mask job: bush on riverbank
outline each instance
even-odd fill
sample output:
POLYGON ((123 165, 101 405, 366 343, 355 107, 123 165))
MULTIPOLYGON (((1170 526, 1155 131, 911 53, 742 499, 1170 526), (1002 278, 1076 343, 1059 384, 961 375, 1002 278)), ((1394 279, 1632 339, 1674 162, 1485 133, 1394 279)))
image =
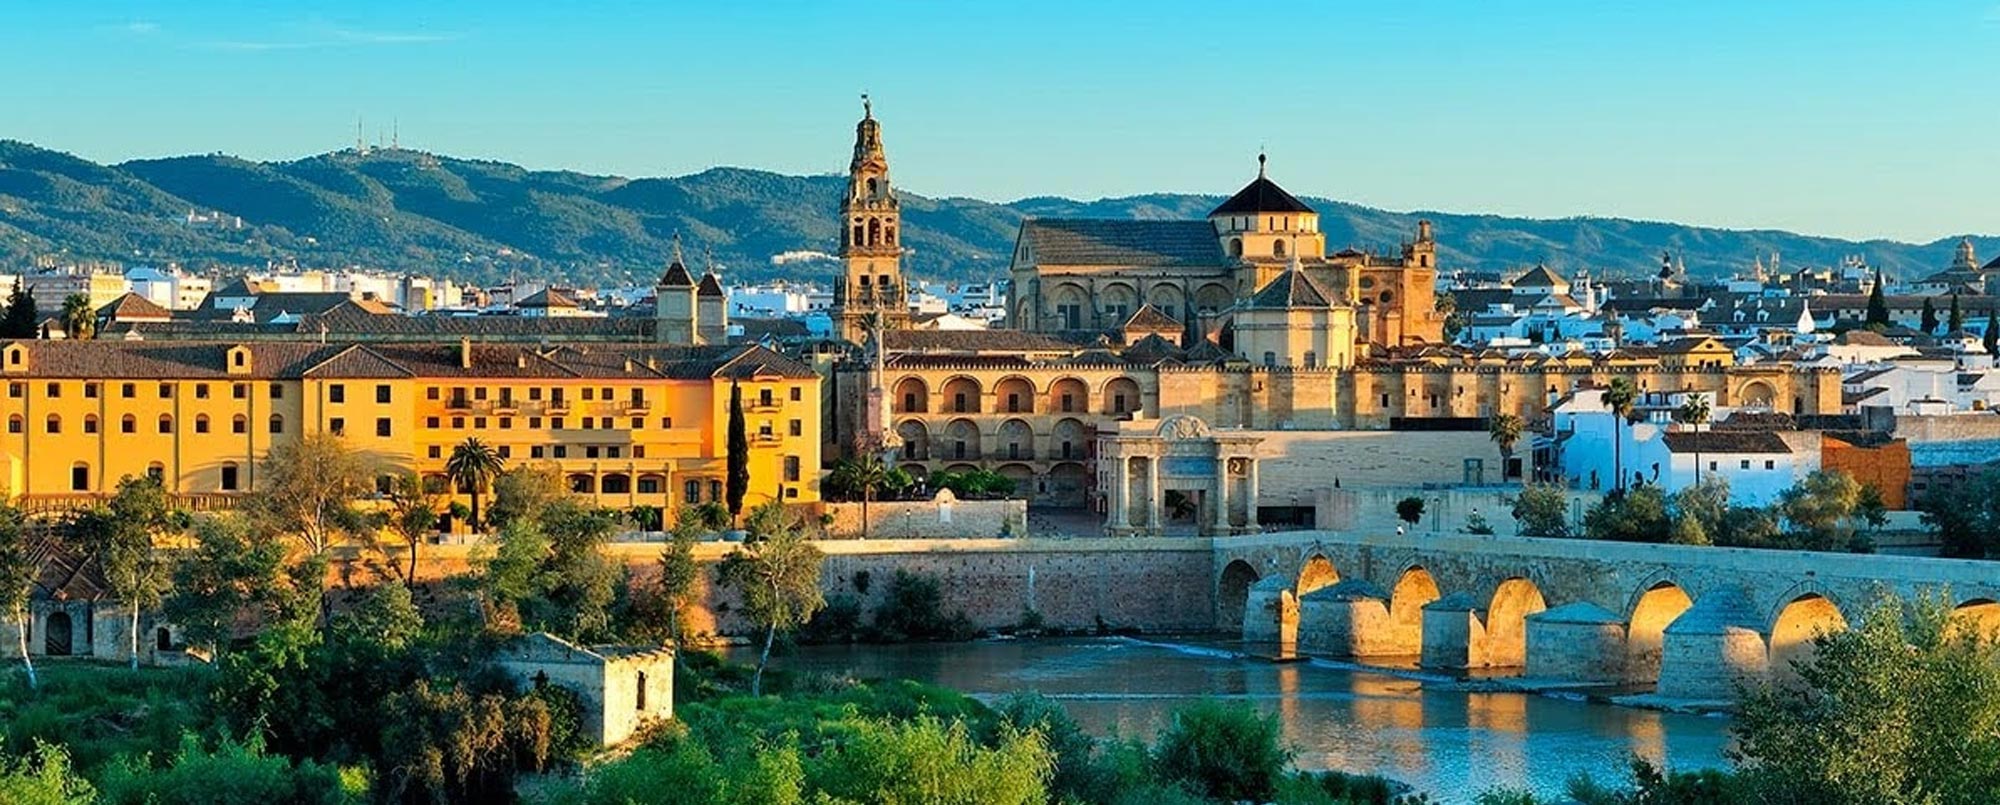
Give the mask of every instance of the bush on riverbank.
MULTIPOLYGON (((899 570, 892 576, 882 598, 864 622, 862 605, 857 595, 837 594, 829 597, 826 605, 796 635, 797 642, 811 644, 936 642, 956 642, 974 639, 980 634, 962 611, 946 612, 939 580, 935 576, 899 570)), ((857 594, 866 595, 866 577, 857 577, 857 594)))

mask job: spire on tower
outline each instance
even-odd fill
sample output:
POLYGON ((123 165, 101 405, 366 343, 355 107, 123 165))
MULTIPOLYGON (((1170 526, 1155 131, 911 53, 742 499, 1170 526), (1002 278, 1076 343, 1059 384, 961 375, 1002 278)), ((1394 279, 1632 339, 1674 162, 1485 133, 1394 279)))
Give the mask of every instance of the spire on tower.
POLYGON ((863 91, 860 96, 864 106, 864 119, 872 119, 872 102, 869 93, 863 91))
POLYGON ((682 246, 680 234, 676 231, 672 237, 672 264, 683 264, 682 246))
POLYGON ((1259 178, 1266 178, 1266 172, 1267 154, 1261 147, 1258 155, 1259 173, 1259 178))

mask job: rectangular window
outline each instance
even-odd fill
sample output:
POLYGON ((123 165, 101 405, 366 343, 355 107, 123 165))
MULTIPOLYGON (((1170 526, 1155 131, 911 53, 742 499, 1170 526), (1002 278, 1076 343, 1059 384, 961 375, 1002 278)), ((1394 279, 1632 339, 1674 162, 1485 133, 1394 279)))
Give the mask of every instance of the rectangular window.
POLYGON ((61 387, 59 383, 51 382, 46 385, 47 396, 52 399, 57 399, 61 397, 61 387))
POLYGON ((634 445, 631 452, 633 459, 643 459, 646 457, 644 445, 634 445))
POLYGON ((72 466, 71 485, 73 491, 89 491, 90 485, 88 467, 83 465, 72 466))
POLYGON ((592 429, 594 424, 594 418, 586 416, 581 418, 580 429, 587 430, 592 429))
POLYGON ((595 389, 591 387, 584 387, 581 392, 581 398, 585 401, 592 401, 594 398, 594 393, 595 389))
POLYGON ((274 383, 270 385, 270 399, 284 399, 284 386, 280 384, 274 383))
POLYGON ((566 458, 567 454, 566 445, 555 445, 553 448, 553 456, 559 459, 566 458))
POLYGON ((768 420, 759 424, 759 437, 766 439, 771 438, 774 434, 772 424, 768 420))
POLYGON ((607 458, 617 459, 622 457, 622 448, 618 446, 609 446, 605 448, 607 458))
POLYGON ((454 416, 451 421, 451 428, 461 430, 465 428, 466 421, 464 417, 460 416, 454 416))
POLYGON ((232 419, 232 432, 236 434, 243 434, 247 433, 247 418, 240 415, 232 419))
POLYGON ((774 395, 772 389, 766 388, 760 390, 759 403, 763 406, 770 406, 774 404, 774 395))
POLYGON ((344 384, 333 384, 328 387, 328 401, 334 403, 344 403, 345 395, 345 391, 344 384))
POLYGON ((783 464, 784 481, 794 483, 800 481, 801 469, 800 458, 796 456, 785 456, 783 464))
POLYGON ((340 418, 336 417, 329 420, 329 431, 336 435, 344 435, 344 418, 340 418))
POLYGON ((533 445, 531 448, 531 458, 540 459, 544 457, 544 447, 540 445, 533 445))
POLYGON ((600 399, 607 402, 614 400, 613 389, 609 387, 603 387, 600 391, 600 399))
POLYGON ((128 382, 121 384, 121 397, 129 399, 136 397, 136 384, 128 382))
POLYGON ((474 417, 473 422, 473 426, 475 430, 485 430, 487 427, 487 417, 474 417))
POLYGON ((442 449, 440 445, 430 445, 427 449, 427 456, 431 459, 438 459, 442 457, 442 449))
POLYGON ((796 419, 789 420, 789 434, 793 437, 801 437, 803 434, 803 425, 802 420, 796 419))
POLYGON ((586 446, 585 451, 585 457, 588 458, 594 459, 599 457, 599 448, 596 446, 586 446))
POLYGON ((441 423, 441 418, 433 416, 425 418, 425 427, 431 429, 436 429, 440 427, 441 423))
POLYGON ((83 387, 83 393, 85 398, 90 399, 96 399, 99 395, 99 385, 94 382, 86 382, 83 387))
POLYGON ((377 418, 375 427, 376 435, 385 438, 392 436, 392 428, 391 419, 387 418, 377 418))
POLYGON ((1064 393, 1061 397, 1060 410, 1066 413, 1074 411, 1074 398, 1072 393, 1064 393))
POLYGON ((1745 470, 1750 469, 1751 463, 1749 460, 1740 460, 1740 469, 1745 470))
POLYGON ((249 395, 249 388, 247 383, 234 383, 232 386, 232 399, 247 399, 249 395))
POLYGON ((238 488, 238 467, 232 464, 221 466, 221 478, 220 489, 223 491, 236 491, 238 488))
POLYGON ((504 459, 511 458, 511 446, 507 445, 500 445, 497 449, 499 457, 504 459))
POLYGON ((530 401, 538 401, 542 399, 543 395, 542 389, 539 387, 532 387, 528 389, 530 401))
POLYGON ((13 382, 8 384, 8 393, 10 398, 20 398, 24 396, 25 390, 25 384, 20 382, 13 382))
POLYGON ((660 420, 660 429, 671 429, 673 426, 671 417, 662 417, 660 420))
POLYGON ((790 399, 796 402, 802 400, 802 388, 795 386, 790 389, 790 399))
POLYGON ((565 428, 565 418, 560 416, 556 417, 552 417, 550 428, 559 430, 565 428))
POLYGON ((441 388, 432 386, 426 388, 426 399, 433 401, 441 400, 441 388))
POLYGON ((210 391, 209 384, 205 383, 197 383, 194 388, 196 399, 208 399, 210 395, 210 391))
POLYGON ((474 388, 474 399, 480 401, 486 400, 488 397, 488 389, 483 386, 474 388))
POLYGON ((528 427, 531 429, 541 429, 543 426, 543 418, 536 416, 531 416, 528 421, 528 427))
POLYGON ((630 419, 630 430, 638 430, 643 429, 645 420, 641 417, 634 417, 630 419))
POLYGON ((386 404, 391 402, 392 396, 391 386, 386 384, 377 384, 375 391, 375 399, 378 404, 386 404))
POLYGON ((1764 461, 1766 471, 1775 469, 1775 461, 1771 460, 1764 461))
POLYGON ((514 421, 512 417, 501 417, 498 421, 499 428, 503 430, 512 429, 514 421))

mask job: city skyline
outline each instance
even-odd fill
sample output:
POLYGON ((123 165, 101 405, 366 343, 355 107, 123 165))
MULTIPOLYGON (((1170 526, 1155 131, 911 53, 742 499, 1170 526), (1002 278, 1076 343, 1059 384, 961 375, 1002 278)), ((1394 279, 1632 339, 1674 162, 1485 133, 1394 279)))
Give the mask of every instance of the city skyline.
POLYGON ((550 9, 518 4, 412 12, 363 1, 332 12, 226 4, 182 9, 118 2, 87 10, 23 8, 1 12, 0 69, 26 76, 62 63, 62 79, 23 83, 5 135, 103 162, 218 151, 258 160, 292 159, 353 144, 357 117, 364 137, 452 155, 627 177, 685 175, 718 165, 820 175, 843 168, 823 142, 850 127, 862 91, 871 92, 897 155, 897 183, 915 193, 1006 201, 1048 194, 1087 199, 1159 192, 1227 193, 1250 175, 1259 149, 1292 190, 1382 208, 1562 218, 1614 217, 1917 242, 1998 231, 1978 197, 2000 174, 1981 135, 2000 124, 2000 97, 1968 96, 2000 35, 2000 10, 1983 3, 1934 3, 1927 13, 1846 5, 1803 16, 1787 4, 1752 10, 1705 4, 1668 9, 1557 5, 1492 10, 1451 2, 1388 11, 1291 9, 1280 24, 1246 13, 1242 31, 1219 33, 1218 11, 1198 6, 1110 4, 1071 10, 1029 4, 1013 15, 915 5, 835 6, 774 4, 753 9, 550 9))

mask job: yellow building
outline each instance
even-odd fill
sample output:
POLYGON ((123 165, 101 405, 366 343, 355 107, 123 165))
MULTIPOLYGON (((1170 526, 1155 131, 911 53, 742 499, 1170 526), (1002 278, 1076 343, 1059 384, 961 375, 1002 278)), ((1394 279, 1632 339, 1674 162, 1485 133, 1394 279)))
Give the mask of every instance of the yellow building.
POLYGON ((454 446, 473 436, 494 447, 508 466, 545 462, 561 469, 573 490, 607 507, 676 506, 722 499, 731 386, 741 386, 750 447, 748 506, 777 497, 796 503, 817 502, 821 415, 820 380, 807 365, 759 346, 697 347, 599 344, 545 348, 497 344, 154 343, 119 341, 13 341, 0 348, 0 371, 6 385, 0 479, 9 498, 32 508, 62 507, 107 494, 126 476, 153 475, 194 505, 220 506, 257 485, 257 466, 272 446, 314 432, 338 433, 379 467, 381 485, 396 474, 414 472, 441 489, 445 462, 454 446))

